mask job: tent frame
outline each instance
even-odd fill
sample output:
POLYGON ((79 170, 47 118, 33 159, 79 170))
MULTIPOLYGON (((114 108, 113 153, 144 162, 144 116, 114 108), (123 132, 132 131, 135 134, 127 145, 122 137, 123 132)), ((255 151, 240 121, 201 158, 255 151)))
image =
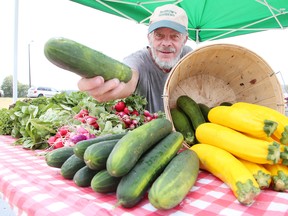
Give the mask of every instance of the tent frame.
MULTIPOLYGON (((274 30, 270 28, 249 28, 249 27, 271 19, 275 19, 278 24, 280 29, 288 29, 284 27, 283 27, 280 22, 278 18, 278 16, 286 14, 288 14, 288 11, 285 11, 285 9, 277 9, 268 4, 266 0, 254 0, 265 7, 267 7, 271 14, 271 16, 263 19, 238 28, 237 29, 233 28, 216 28, 218 29, 212 28, 198 29, 192 28, 188 28, 188 31, 195 31, 196 37, 195 43, 200 43, 200 36, 199 36, 201 31, 225 31, 225 33, 219 35, 214 37, 207 40, 205 41, 210 41, 215 40, 224 36, 232 33, 238 31, 253 31, 257 32, 261 31, 274 30)), ((144 2, 131 2, 123 0, 95 0, 95 2, 97 2, 102 5, 115 12, 126 19, 134 21, 140 24, 145 24, 145 22, 151 17, 149 16, 144 19, 140 21, 138 21, 134 19, 126 14, 107 4, 107 2, 122 4, 131 5, 138 7, 140 7, 147 12, 152 15, 152 11, 148 9, 145 5, 164 3, 178 4, 182 2, 184 0, 156 0, 158 1, 153 0, 144 2)), ((278 31, 278 28, 274 28, 277 29, 278 31)))

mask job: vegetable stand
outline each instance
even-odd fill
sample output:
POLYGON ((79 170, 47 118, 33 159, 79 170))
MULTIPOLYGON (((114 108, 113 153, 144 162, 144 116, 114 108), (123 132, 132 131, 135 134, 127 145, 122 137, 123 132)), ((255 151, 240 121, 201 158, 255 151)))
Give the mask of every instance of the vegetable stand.
POLYGON ((252 205, 246 206, 240 204, 227 186, 217 178, 207 172, 201 171, 194 186, 182 203, 178 206, 170 210, 165 211, 157 210, 151 205, 146 197, 135 207, 127 209, 116 206, 116 198, 115 194, 102 194, 94 192, 90 187, 79 187, 71 180, 67 180, 62 177, 59 169, 50 167, 45 162, 44 157, 39 155, 40 150, 34 151, 24 149, 20 146, 13 145, 14 139, 9 136, 0 136, 0 191, 3 198, 8 202, 15 213, 19 215, 40 216, 50 215, 57 216, 75 215, 80 216, 107 215, 121 215, 125 216, 142 215, 199 215, 203 216, 210 215, 264 215, 268 216, 273 215, 281 216, 287 215, 288 209, 288 196, 287 192, 277 192, 270 190, 263 190, 252 205))

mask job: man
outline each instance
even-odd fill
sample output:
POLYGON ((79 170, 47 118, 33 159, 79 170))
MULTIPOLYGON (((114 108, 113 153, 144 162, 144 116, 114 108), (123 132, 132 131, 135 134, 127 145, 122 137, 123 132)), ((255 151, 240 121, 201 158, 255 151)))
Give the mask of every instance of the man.
POLYGON ((148 102, 146 109, 151 112, 164 111, 163 101, 162 96, 166 80, 173 66, 186 54, 192 50, 191 48, 185 45, 188 39, 188 34, 187 30, 188 24, 188 19, 185 11, 176 5, 168 4, 163 6, 156 8, 150 19, 147 37, 149 42, 149 46, 125 58, 123 62, 129 66, 133 72, 132 79, 127 83, 120 82, 118 79, 112 79, 105 82, 103 78, 99 76, 88 79, 82 78, 78 83, 78 88, 82 91, 86 91, 97 100, 101 102, 123 98, 128 96, 135 92, 145 97, 148 102))

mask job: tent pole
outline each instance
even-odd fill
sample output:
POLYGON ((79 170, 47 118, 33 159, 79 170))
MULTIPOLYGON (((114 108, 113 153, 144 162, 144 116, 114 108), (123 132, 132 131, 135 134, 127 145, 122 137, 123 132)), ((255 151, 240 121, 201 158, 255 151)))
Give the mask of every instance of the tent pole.
POLYGON ((17 84, 17 75, 18 57, 18 7, 19 3, 18 0, 15 0, 14 20, 14 62, 13 79, 13 102, 15 103, 17 100, 18 95, 17 84))

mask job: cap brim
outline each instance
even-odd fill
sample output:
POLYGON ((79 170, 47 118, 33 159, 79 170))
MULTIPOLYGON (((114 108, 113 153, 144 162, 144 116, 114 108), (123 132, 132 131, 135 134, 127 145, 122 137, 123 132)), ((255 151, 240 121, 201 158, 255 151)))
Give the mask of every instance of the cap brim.
POLYGON ((155 22, 151 24, 150 25, 148 29, 148 33, 150 33, 156 29, 166 27, 166 28, 170 28, 175 30, 181 33, 183 33, 187 32, 186 27, 178 23, 168 20, 160 20, 162 21, 155 22))

